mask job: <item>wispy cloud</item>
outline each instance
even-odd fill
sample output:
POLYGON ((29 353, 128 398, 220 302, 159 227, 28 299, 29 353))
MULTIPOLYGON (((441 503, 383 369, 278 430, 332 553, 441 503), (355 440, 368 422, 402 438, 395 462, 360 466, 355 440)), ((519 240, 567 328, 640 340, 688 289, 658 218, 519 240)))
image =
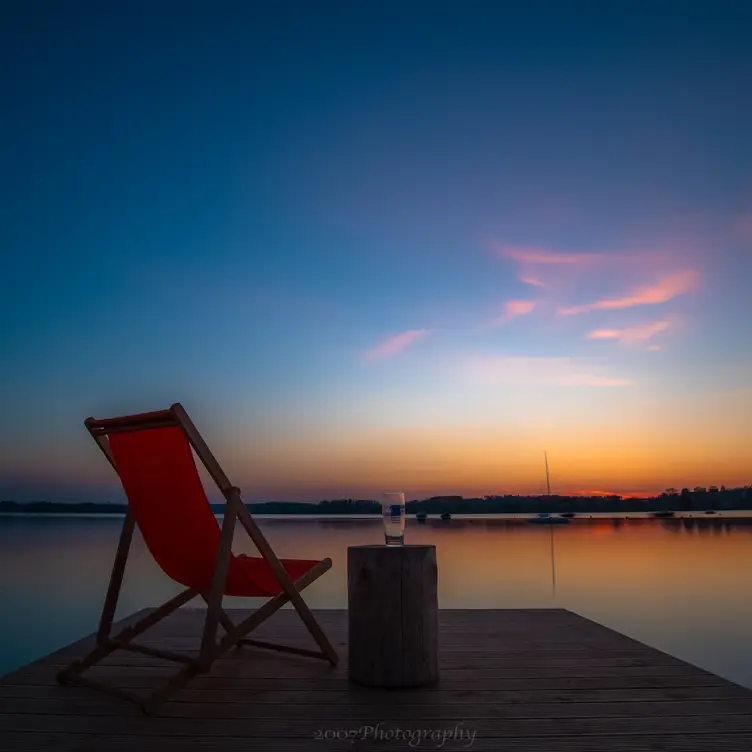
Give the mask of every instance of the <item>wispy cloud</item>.
POLYGON ((625 344, 631 344, 637 342, 643 342, 649 340, 657 334, 666 330, 669 326, 669 320, 663 320, 620 329, 598 329, 590 332, 587 336, 590 339, 613 339, 625 344))
POLYGON ((507 385, 565 387, 627 387, 633 385, 632 379, 617 377, 611 374, 599 364, 586 359, 580 359, 565 357, 538 357, 482 356, 468 359, 464 365, 466 373, 475 381, 489 385, 507 385))
POLYGON ((522 274, 524 275, 520 275, 520 281, 526 284, 538 287, 544 287, 547 285, 541 280, 533 275, 526 275, 522 274))
POLYGON ((604 254, 594 253, 559 253, 544 249, 503 244, 495 244, 494 249, 500 257, 512 259, 521 263, 536 264, 554 264, 577 265, 589 264, 604 258, 604 254))
POLYGON ((538 287, 560 286, 561 277, 564 273, 569 277, 597 268, 605 262, 614 260, 618 254, 595 253, 561 252, 545 248, 501 243, 492 243, 492 249, 497 257, 510 260, 516 263, 518 279, 523 283, 538 287))
POLYGON ((429 334, 429 330, 423 329, 404 331, 389 338, 377 346, 365 352, 364 356, 366 360, 380 360, 390 358, 402 353, 405 349, 418 340, 424 338, 429 334))
POLYGON ((601 299, 581 306, 558 308, 559 315, 576 315, 595 310, 601 310, 622 309, 640 305, 656 304, 666 302, 681 294, 692 292, 697 288, 699 281, 699 273, 695 270, 689 269, 663 277, 657 284, 635 288, 631 293, 622 297, 601 299))
POLYGON ((517 317, 531 313, 536 308, 536 301, 532 300, 511 300, 506 302, 504 309, 504 313, 494 321, 492 323, 493 326, 502 326, 507 324, 517 317))

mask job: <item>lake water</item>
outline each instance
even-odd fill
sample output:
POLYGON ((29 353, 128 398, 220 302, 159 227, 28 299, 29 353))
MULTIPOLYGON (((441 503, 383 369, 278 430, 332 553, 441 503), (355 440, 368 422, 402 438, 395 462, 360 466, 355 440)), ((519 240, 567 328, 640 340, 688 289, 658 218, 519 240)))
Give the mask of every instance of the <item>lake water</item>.
MULTIPOLYGON (((567 526, 532 525, 521 519, 455 519, 448 523, 430 519, 424 526, 408 519, 405 542, 436 544, 439 569, 439 604, 441 608, 479 608, 564 607, 738 683, 752 687, 752 596, 748 585, 752 564, 752 518, 730 519, 726 516, 658 520, 628 518, 575 519, 567 526)), ((123 518, 70 516, 0 516, 0 675, 95 631, 123 518)), ((346 546, 383 542, 381 519, 257 519, 279 556, 316 559, 331 556, 334 568, 305 591, 311 607, 347 608, 346 546)), ((159 603, 181 589, 160 573, 138 536, 132 549, 117 616, 159 603)), ((241 527, 237 528, 235 552, 255 552, 241 527)), ((227 599, 227 606, 255 607, 260 601, 227 599)))

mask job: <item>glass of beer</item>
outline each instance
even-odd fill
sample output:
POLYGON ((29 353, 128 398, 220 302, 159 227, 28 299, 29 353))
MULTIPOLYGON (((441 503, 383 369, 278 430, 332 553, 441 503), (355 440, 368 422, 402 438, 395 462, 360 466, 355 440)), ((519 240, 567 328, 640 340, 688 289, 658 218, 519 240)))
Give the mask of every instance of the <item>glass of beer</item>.
POLYGON ((387 546, 404 546, 405 513, 405 495, 401 492, 386 492, 381 495, 382 514, 385 538, 385 542, 387 546))

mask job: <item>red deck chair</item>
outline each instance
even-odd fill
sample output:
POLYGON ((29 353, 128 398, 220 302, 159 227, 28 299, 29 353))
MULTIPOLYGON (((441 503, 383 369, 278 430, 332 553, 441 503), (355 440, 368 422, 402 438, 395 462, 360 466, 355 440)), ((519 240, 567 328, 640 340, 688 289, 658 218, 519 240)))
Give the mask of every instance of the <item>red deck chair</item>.
POLYGON ((59 682, 83 684, 138 703, 147 714, 155 714, 160 704, 197 675, 209 671, 214 660, 235 646, 250 645, 324 659, 336 666, 337 654, 301 596, 301 591, 331 567, 331 560, 278 559, 243 503, 239 489, 232 486, 180 403, 166 410, 103 420, 87 419, 84 423, 120 478, 129 501, 93 651, 62 670, 57 677, 59 682), (186 589, 131 626, 112 636, 112 625, 135 524, 140 529, 147 547, 162 570, 186 589), (144 697, 83 677, 82 673, 119 648, 185 664, 165 684, 144 697), (207 609, 199 655, 194 657, 133 643, 133 639, 198 595, 206 601, 207 609), (248 639, 247 635, 287 602, 291 602, 321 650, 309 650, 248 639), (194 461, 193 449, 225 497, 226 505, 221 531, 210 506, 194 461), (269 597, 267 602, 239 624, 233 623, 222 607, 224 596, 269 597), (260 553, 260 557, 235 556, 231 551, 236 519, 240 521, 260 553), (220 624, 226 634, 217 640, 220 624))

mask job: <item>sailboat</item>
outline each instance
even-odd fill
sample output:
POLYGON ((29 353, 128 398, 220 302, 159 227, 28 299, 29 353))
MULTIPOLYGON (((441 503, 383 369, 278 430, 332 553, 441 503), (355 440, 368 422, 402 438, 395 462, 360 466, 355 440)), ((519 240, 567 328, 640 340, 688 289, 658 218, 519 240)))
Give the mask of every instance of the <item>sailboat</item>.
MULTIPOLYGON (((557 516, 555 517, 546 512, 541 512, 534 518, 529 519, 529 523, 542 524, 569 524, 569 518, 562 516, 557 516)), ((551 494, 549 470, 547 456, 547 452, 544 452, 547 492, 547 498, 550 498, 551 494)))

